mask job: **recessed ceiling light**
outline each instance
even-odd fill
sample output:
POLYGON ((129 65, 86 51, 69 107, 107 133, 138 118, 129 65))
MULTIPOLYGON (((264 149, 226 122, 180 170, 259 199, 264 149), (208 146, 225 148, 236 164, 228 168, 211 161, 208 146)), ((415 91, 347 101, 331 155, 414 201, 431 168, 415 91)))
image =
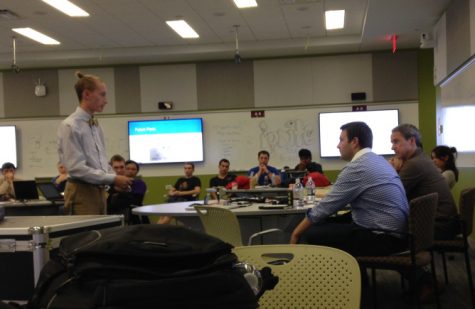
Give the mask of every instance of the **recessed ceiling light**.
POLYGON ((246 8, 257 7, 258 5, 256 1, 257 0, 233 0, 236 6, 241 9, 244 8, 246 8))
POLYGON ((89 13, 79 7, 71 2, 67 0, 41 0, 44 2, 58 10, 71 17, 85 17, 89 16, 89 13))
POLYGON ((328 10, 330 11, 325 11, 325 15, 326 29, 329 30, 340 29, 344 28, 344 26, 345 10, 328 10))
POLYGON ((166 21, 167 24, 176 32, 183 38, 199 38, 199 36, 195 30, 190 26, 189 26, 187 22, 183 20, 175 20, 171 21, 166 21))
POLYGON ((25 28, 13 28, 12 30, 24 36, 29 38, 42 44, 49 45, 58 45, 61 43, 60 42, 50 37, 31 28, 27 27, 25 28))

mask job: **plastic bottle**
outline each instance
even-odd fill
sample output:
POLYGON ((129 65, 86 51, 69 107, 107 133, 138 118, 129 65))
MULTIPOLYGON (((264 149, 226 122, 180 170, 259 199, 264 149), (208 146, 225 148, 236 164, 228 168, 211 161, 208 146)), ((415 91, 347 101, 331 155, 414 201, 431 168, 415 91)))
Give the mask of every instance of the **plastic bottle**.
POLYGON ((313 181, 312 177, 308 176, 308 178, 307 182, 305 186, 306 187, 306 191, 307 197, 306 196, 307 202, 308 203, 313 203, 315 200, 315 184, 313 181))
POLYGON ((294 208, 296 207, 300 207, 304 206, 303 195, 303 189, 304 189, 301 183, 299 178, 298 177, 295 181, 295 184, 293 188, 293 204, 294 208))

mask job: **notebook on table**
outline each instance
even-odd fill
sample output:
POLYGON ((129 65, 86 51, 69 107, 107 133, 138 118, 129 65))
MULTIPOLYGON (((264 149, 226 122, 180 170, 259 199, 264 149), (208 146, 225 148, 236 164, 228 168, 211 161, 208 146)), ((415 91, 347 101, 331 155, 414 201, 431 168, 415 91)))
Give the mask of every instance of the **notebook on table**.
POLYGON ((39 199, 39 197, 35 180, 23 180, 19 181, 13 181, 13 186, 15 193, 15 199, 20 201, 37 200, 39 199))
POLYGON ((38 183, 37 186, 38 188, 46 199, 52 202, 60 201, 64 201, 64 198, 60 191, 59 191, 53 183, 38 183))

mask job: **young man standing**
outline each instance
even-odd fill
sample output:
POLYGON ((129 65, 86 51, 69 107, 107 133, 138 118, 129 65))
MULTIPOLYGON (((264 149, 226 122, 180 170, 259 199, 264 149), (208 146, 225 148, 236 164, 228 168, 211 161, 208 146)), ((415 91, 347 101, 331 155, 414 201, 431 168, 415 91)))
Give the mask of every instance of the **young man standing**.
POLYGON ((107 90, 105 83, 97 77, 92 75, 84 75, 78 72, 76 75, 78 79, 75 85, 76 93, 79 101, 79 105, 74 112, 61 123, 58 129, 58 151, 60 162, 68 169, 69 177, 65 190, 65 211, 70 214, 85 215, 106 214, 106 202, 105 185, 115 186, 125 190, 131 185, 132 181, 129 177, 114 174, 110 168, 107 161, 104 134, 93 115, 98 112, 102 112, 107 102, 106 96, 107 90))

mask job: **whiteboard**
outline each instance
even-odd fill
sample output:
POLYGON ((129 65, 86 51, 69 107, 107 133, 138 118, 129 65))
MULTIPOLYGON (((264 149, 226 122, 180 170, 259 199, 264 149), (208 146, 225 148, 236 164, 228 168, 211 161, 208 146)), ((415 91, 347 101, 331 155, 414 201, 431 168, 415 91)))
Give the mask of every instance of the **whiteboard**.
MULTIPOLYGON (((265 110, 265 118, 251 118, 251 110, 219 111, 169 114, 165 116, 157 114, 127 115, 99 115, 98 119, 106 137, 107 155, 121 154, 128 159, 128 148, 127 125, 129 120, 199 117, 203 117, 205 162, 195 164, 195 174, 216 174, 218 167, 218 161, 224 157, 231 161, 231 170, 246 170, 257 165, 257 151, 262 150, 270 151, 270 160, 269 164, 280 169, 284 166, 294 167, 298 162, 298 149, 303 148, 311 149, 315 161, 320 161, 325 169, 341 169, 346 163, 338 159, 320 159, 318 145, 318 112, 351 111, 351 106, 307 107, 265 110)), ((22 178, 49 177, 56 174, 56 164, 58 160, 56 136, 57 128, 63 118, 33 119, 23 119, 1 120, 0 124, 13 124, 17 126, 18 162, 17 174, 22 178)), ((368 110, 399 108, 400 112, 400 123, 410 123, 418 125, 418 102, 393 102, 389 103, 368 105, 368 110)), ((166 164, 143 165, 139 173, 144 176, 170 176, 183 174, 183 164, 179 163, 166 164)))

